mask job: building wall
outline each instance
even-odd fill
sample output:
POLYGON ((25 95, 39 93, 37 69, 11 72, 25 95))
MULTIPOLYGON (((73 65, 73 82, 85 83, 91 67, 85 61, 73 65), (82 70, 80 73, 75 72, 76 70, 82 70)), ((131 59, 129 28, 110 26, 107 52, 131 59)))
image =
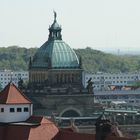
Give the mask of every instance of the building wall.
POLYGON ((48 70, 30 70, 29 73, 29 82, 32 83, 43 83, 48 80, 48 70))
POLYGON ((138 80, 140 80, 140 73, 136 72, 138 73, 88 73, 84 72, 83 75, 83 84, 85 88, 87 85, 87 80, 88 82, 89 78, 92 78, 92 80, 94 83, 95 88, 93 89, 98 90, 106 90, 108 89, 108 85, 113 85, 124 86, 128 86, 133 84, 138 80))
POLYGON ((51 71, 51 75, 50 75, 52 79, 51 78, 51 83, 54 84, 74 84, 81 85, 82 77, 82 75, 81 70, 77 69, 79 70, 75 69, 61 69, 59 70, 53 70, 51 71))
POLYGON ((76 85, 76 84, 78 85, 82 85, 81 80, 82 82, 82 70, 80 69, 52 69, 46 70, 32 69, 31 71, 30 69, 29 76, 29 82, 31 85, 35 85, 36 83, 36 85, 45 86, 43 85, 48 86, 58 86, 62 85, 61 86, 73 84, 76 85))
MULTIPOLYGON (((54 114, 61 117, 66 111, 73 111, 77 112, 80 116, 93 116, 94 111, 98 111, 102 110, 102 108, 99 104, 95 104, 94 101, 94 95, 90 94, 68 95, 45 95, 45 96, 41 94, 35 94, 32 96, 27 96, 31 99, 30 100, 34 101, 34 113, 35 115, 52 116, 50 115, 54 114)), ((71 116, 70 116, 68 117, 73 117, 71 116)))
POLYGON ((13 104, 10 105, 0 104, 0 122, 13 122, 24 121, 28 119, 32 114, 32 104, 21 104, 13 105, 15 104, 11 105, 13 104), (10 108, 14 108, 15 111, 14 112, 10 112, 10 108), (17 108, 21 108, 22 110, 21 112, 17 112, 17 108), (28 112, 26 112, 25 113, 24 108, 28 108, 28 112), (2 112, 2 108, 4 108, 4 112, 2 112))
POLYGON ((107 104, 113 101, 124 101, 128 104, 140 106, 140 91, 139 89, 137 90, 122 90, 106 91, 96 91, 95 94, 95 99, 99 102, 105 104, 107 104))
POLYGON ((3 88, 11 81, 17 86, 18 86, 18 82, 20 78, 25 82, 27 82, 29 79, 29 75, 28 71, 16 71, 6 70, 2 70, 4 71, 0 71, 0 82, 1 88, 3 88))

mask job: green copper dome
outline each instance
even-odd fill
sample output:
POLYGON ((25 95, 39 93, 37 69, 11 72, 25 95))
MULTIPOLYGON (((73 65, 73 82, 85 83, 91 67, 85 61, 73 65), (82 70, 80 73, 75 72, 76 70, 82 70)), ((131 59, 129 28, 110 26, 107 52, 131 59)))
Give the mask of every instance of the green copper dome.
POLYGON ((50 32, 49 35, 48 41, 43 44, 37 51, 33 58, 32 62, 31 63, 32 68, 79 68, 79 60, 76 54, 73 49, 69 48, 71 47, 63 41, 62 40, 61 32, 61 28, 57 22, 56 19, 56 14, 55 12, 54 20, 53 24, 50 26, 49 31, 50 32))

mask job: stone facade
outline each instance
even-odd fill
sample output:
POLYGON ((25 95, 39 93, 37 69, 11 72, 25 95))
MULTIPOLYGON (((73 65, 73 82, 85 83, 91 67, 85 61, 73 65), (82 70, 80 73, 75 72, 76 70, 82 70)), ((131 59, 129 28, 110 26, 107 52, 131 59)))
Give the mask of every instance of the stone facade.
POLYGON ((37 92, 36 95, 34 92, 33 95, 28 95, 29 98, 33 101, 35 105, 34 106, 34 113, 37 115, 41 115, 50 116, 54 114, 57 116, 62 117, 72 117, 89 116, 93 116, 94 113, 97 113, 97 111, 102 110, 102 106, 96 103, 94 103, 94 95, 89 94, 85 94, 69 95, 48 95, 37 92))
POLYGON ((41 87, 41 88, 50 86, 53 87, 69 87, 70 85, 72 86, 76 86, 81 88, 82 86, 82 69, 54 69, 44 70, 36 69, 34 70, 30 69, 29 74, 29 82, 31 86, 35 86, 37 89, 37 87, 41 87))

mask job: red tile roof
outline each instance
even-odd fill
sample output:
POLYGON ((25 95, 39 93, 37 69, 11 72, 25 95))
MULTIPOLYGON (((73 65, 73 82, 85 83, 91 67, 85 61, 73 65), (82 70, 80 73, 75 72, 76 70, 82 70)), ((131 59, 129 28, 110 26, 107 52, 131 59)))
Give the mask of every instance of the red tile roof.
MULTIPOLYGON (((53 140, 55 136, 56 136, 59 131, 59 130, 52 122, 47 120, 48 119, 43 118, 43 120, 45 120, 50 123, 45 123, 38 125, 30 125, 24 124, 26 125, 21 124, 23 125, 17 124, 18 125, 14 124, 0 125, 0 140, 53 140)), ((33 118, 32 119, 33 121, 33 118)))
POLYGON ((108 140, 137 140, 133 138, 120 137, 113 136, 109 136, 105 139, 108 140))
MULTIPOLYGON (((38 117, 32 116, 34 117, 30 117, 26 122, 22 124, 18 123, 10 124, 0 124, 0 140, 95 140, 95 134, 88 134, 72 132, 71 130, 65 129, 58 129, 55 125, 54 123, 43 117, 38 117), (38 123, 41 125, 27 125, 27 123, 38 123)), ((124 138, 108 135, 105 140, 136 140, 134 139, 124 138)))
POLYGON ((23 94, 22 93, 13 83, 9 83, 0 93, 0 104, 31 104, 31 101, 23 94))
MULTIPOLYGON (((66 131, 63 129, 61 130, 60 131, 57 136, 56 140, 96 140, 95 135, 96 134, 92 134, 78 133, 74 132, 66 131)), ((129 138, 122 137, 110 136, 111 135, 107 136, 105 140, 135 140, 137 139, 129 138)))
POLYGON ((32 116, 25 122, 29 123, 42 124, 51 124, 54 123, 49 120, 41 116, 32 116))
POLYGON ((58 135, 58 139, 55 140, 95 140, 95 135, 93 134, 89 134, 79 133, 67 131, 61 130, 60 131, 58 135))

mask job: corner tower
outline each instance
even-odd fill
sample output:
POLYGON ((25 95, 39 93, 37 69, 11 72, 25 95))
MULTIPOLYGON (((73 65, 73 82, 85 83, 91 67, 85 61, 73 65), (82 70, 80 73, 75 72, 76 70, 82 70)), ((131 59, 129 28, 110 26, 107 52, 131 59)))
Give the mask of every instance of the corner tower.
POLYGON ((0 93, 0 123, 4 123, 17 122, 24 121, 28 119, 32 114, 32 110, 33 106, 30 100, 12 83, 9 83, 0 93))
POLYGON ((56 20, 57 16, 56 12, 54 12, 54 20, 52 24, 49 28, 49 35, 48 39, 37 51, 33 58, 30 59, 29 68, 29 85, 33 87, 39 88, 54 87, 62 87, 66 88, 71 87, 75 87, 79 88, 83 87, 82 84, 82 70, 80 61, 73 49, 71 49, 69 45, 65 43, 62 39, 61 31, 62 29, 61 27, 56 20))

